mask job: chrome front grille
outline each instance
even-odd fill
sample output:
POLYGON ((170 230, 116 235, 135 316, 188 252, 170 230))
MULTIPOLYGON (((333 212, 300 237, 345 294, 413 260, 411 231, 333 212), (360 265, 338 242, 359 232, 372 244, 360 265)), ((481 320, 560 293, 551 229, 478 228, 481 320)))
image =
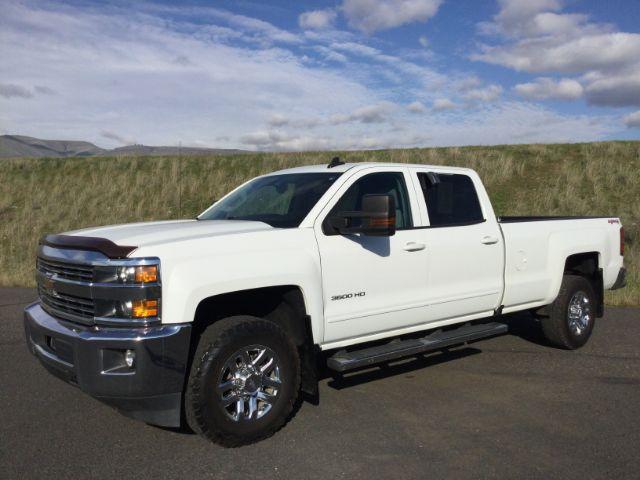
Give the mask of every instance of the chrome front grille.
POLYGON ((133 316, 133 301, 152 299, 160 304, 161 288, 159 277, 156 282, 127 284, 121 281, 118 272, 124 267, 134 267, 142 265, 159 265, 159 258, 113 259, 93 250, 78 250, 66 248, 56 248, 44 244, 39 247, 36 269, 36 278, 41 307, 51 315, 58 318, 88 326, 109 327, 144 326, 161 323, 160 315, 138 318, 133 316))
POLYGON ((53 261, 39 257, 37 260, 37 269, 45 275, 56 275, 60 278, 77 281, 90 282, 93 280, 93 267, 89 265, 83 265, 71 263, 53 261))
POLYGON ((95 304, 93 299, 58 291, 60 288, 59 281, 70 281, 83 286, 82 291, 86 291, 86 297, 90 296, 90 284, 93 280, 94 274, 93 266, 85 264, 80 264, 38 257, 37 261, 38 279, 38 292, 43 308, 53 315, 65 319, 81 323, 89 324, 93 323, 95 314, 95 304))
POLYGON ((71 320, 86 323, 92 323, 95 315, 95 304, 93 300, 60 293, 46 288, 40 285, 38 291, 41 302, 44 308, 54 315, 71 320))

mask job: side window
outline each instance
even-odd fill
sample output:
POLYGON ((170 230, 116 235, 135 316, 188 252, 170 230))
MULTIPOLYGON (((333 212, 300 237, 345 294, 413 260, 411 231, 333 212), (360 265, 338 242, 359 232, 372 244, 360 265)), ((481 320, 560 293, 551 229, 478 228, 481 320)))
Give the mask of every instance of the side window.
POLYGON ((471 178, 465 175, 457 174, 438 174, 438 182, 432 183, 427 173, 417 173, 425 199, 431 226, 453 226, 463 224, 481 223, 484 219, 476 191, 471 178))
POLYGON ((369 194, 388 194, 393 196, 395 200, 396 210, 396 228, 400 229, 412 227, 413 226, 410 207, 410 203, 403 174, 398 172, 381 172, 367 175, 359 179, 352 185, 349 188, 333 208, 329 215, 335 214, 346 211, 357 211, 361 210, 363 196, 369 194))

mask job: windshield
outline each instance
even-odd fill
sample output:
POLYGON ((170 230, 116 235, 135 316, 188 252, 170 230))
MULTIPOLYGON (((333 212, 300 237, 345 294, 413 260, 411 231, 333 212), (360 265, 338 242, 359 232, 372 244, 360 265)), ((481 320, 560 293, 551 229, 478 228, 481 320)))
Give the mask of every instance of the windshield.
POLYGON ((332 173, 307 173, 274 175, 258 178, 250 182, 215 204, 197 218, 200 220, 246 220, 263 222, 278 228, 293 228, 299 225, 319 199, 341 174, 333 171, 332 173))

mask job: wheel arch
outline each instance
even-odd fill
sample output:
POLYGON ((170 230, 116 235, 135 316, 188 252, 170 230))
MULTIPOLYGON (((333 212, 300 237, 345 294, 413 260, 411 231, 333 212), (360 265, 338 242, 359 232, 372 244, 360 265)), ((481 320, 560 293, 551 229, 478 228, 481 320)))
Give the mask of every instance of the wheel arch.
POLYGON ((192 350, 194 352, 201 334, 207 327, 224 318, 239 315, 248 315, 264 319, 278 324, 292 339, 294 344, 298 347, 301 359, 302 391, 316 397, 317 395, 317 374, 316 355, 319 350, 319 339, 314 339, 311 317, 306 305, 303 290, 299 285, 279 285, 277 286, 261 287, 218 294, 203 298, 198 304, 196 308, 193 321, 192 350))
POLYGON ((289 334, 298 346, 305 342, 309 333, 304 324, 309 320, 302 290, 298 285, 281 285, 275 286, 254 288, 218 294, 203 298, 198 304, 195 311, 193 322, 194 331, 201 331, 208 326, 223 318, 235 315, 249 315, 265 319, 278 324, 289 334))
POLYGON ((604 313, 604 298, 603 271, 600 265, 601 259, 600 252, 596 251, 578 253, 567 256, 564 267, 563 275, 578 275, 587 278, 592 284, 596 297, 596 312, 598 317, 602 317, 604 313))

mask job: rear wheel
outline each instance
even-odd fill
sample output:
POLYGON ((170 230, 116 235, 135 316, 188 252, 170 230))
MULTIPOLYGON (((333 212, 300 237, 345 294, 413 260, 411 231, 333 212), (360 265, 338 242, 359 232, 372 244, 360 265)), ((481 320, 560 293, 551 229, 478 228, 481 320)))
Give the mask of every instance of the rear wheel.
POLYGON ((567 349, 576 349, 582 347, 588 340, 594 328, 596 309, 596 297, 592 284, 585 277, 574 275, 565 275, 557 298, 549 307, 549 315, 541 319, 542 328, 546 338, 555 345, 567 349))
POLYGON ((192 429, 214 442, 226 446, 237 446, 254 442, 270 436, 285 424, 291 413, 298 396, 300 381, 300 369, 297 349, 283 330, 277 324, 255 317, 240 316, 222 319, 206 329, 199 342, 192 366, 185 396, 185 409, 187 421, 192 429))

